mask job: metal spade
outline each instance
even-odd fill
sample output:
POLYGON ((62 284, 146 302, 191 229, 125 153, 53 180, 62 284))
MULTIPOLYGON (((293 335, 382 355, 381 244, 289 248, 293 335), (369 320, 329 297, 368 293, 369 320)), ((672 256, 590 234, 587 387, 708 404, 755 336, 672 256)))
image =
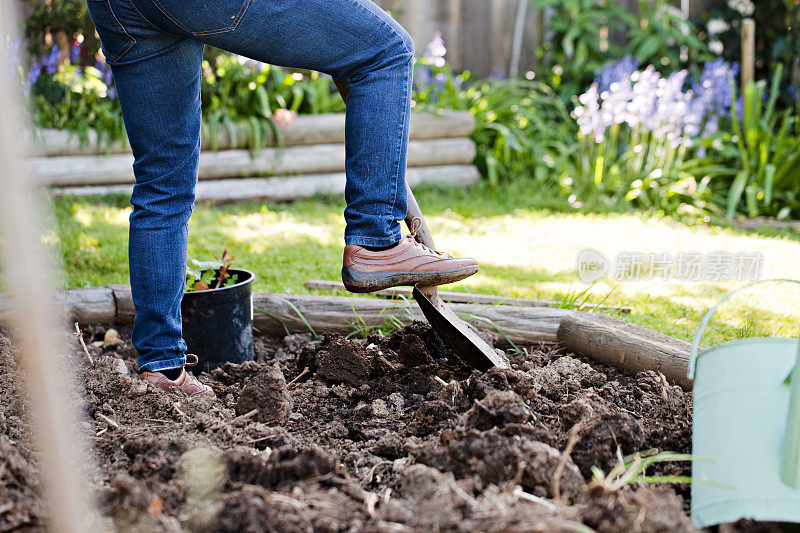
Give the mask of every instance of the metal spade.
MULTIPOLYGON (((437 286, 430 286, 426 287, 418 285, 413 288, 413 296, 433 329, 451 350, 467 364, 477 369, 484 370, 494 367, 505 368, 509 367, 507 360, 496 352, 492 347, 481 338, 442 301, 438 294, 437 286)), ((406 183, 407 193, 407 215, 405 221, 409 229, 419 225, 415 234, 416 240, 431 249, 436 249, 428 226, 410 187, 406 183), (412 226, 412 222, 415 218, 420 221, 412 226)))

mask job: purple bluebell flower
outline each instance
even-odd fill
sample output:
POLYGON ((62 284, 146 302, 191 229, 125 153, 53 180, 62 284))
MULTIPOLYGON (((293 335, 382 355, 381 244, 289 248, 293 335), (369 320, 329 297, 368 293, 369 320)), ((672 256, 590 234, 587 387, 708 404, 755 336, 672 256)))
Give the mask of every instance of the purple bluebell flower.
POLYGON ((599 90, 601 93, 610 89, 612 84, 630 76, 639 66, 639 61, 634 59, 629 55, 615 62, 608 62, 595 72, 595 81, 599 86, 599 90))
POLYGON ((489 78, 493 80, 501 81, 506 79, 506 73, 502 67, 496 65, 493 69, 491 74, 489 78))
POLYGON ((38 80, 42 70, 42 64, 37 61, 32 66, 29 71, 26 79, 25 86, 26 91, 28 91, 32 85, 36 83, 38 80))
POLYGON ((431 81, 431 69, 429 65, 421 63, 417 71, 417 78, 421 86, 425 87, 429 85, 431 81))
POLYGON ((57 71, 58 63, 59 58, 61 53, 60 49, 57 44, 53 44, 53 45, 49 53, 44 56, 41 61, 42 65, 48 74, 53 74, 57 71))
POLYGON ((725 115, 729 114, 732 98, 732 91, 730 83, 730 77, 737 78, 740 66, 736 63, 727 63, 724 59, 720 58, 714 61, 706 63, 698 81, 693 84, 692 89, 704 106, 707 117, 725 115))
POLYGON ((437 73, 435 77, 435 80, 437 85, 437 89, 440 91, 444 89, 447 80, 447 76, 443 73, 437 73))
POLYGON ((111 86, 113 82, 113 76, 112 71, 109 65, 103 61, 96 61, 95 67, 99 72, 101 78, 107 86, 111 86))
POLYGON ((719 117, 724 108, 725 97, 730 101, 730 89, 727 79, 728 73, 736 69, 723 62, 708 63, 699 83, 694 84, 694 89, 685 89, 688 71, 682 70, 663 78, 653 66, 626 74, 620 74, 621 70, 607 69, 605 81, 608 85, 607 89, 601 90, 602 76, 579 99, 580 104, 574 112, 582 135, 592 135, 597 144, 605 139, 605 131, 614 124, 626 124, 630 129, 650 133, 675 148, 683 144, 691 144, 693 138, 709 135, 717 130, 719 117), (725 79, 725 88, 720 82, 725 79))
POLYGON ((72 45, 70 51, 70 63, 75 64, 78 62, 82 53, 83 47, 82 43, 81 43, 76 40, 72 45))

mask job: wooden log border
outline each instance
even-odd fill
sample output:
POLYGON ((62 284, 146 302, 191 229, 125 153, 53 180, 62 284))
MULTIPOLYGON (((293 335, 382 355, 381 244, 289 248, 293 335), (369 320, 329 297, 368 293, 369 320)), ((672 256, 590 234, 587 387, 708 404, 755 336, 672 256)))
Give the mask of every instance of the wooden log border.
MULTIPOLYGON (((232 178, 257 175, 278 175, 343 172, 345 168, 345 150, 343 144, 317 144, 319 145, 263 149, 252 154, 246 150, 205 151, 200 154, 198 178, 202 180, 232 178)), ((129 154, 41 157, 32 159, 33 173, 41 185, 66 186, 134 183, 133 156, 129 154)), ((411 141, 408 147, 408 167, 471 164, 477 152, 474 142, 468 138, 449 138, 411 141)))
MULTIPOLYGON (((228 202, 254 198, 275 201, 288 201, 323 194, 343 194, 346 180, 344 172, 329 174, 312 174, 296 176, 281 176, 266 178, 243 178, 219 180, 207 180, 199 182, 195 189, 195 200, 217 202, 228 202)), ((457 186, 468 186, 479 182, 480 174, 474 165, 445 165, 432 167, 417 167, 407 168, 406 179, 412 187, 422 184, 433 184, 457 186)), ((133 184, 118 184, 116 185, 99 185, 53 188, 52 193, 57 196, 68 195, 84 196, 114 194, 132 194, 133 184)))
MULTIPOLYGON (((521 307, 502 305, 452 304, 452 308, 480 331, 496 336, 498 327, 504 336, 498 340, 523 345, 559 344, 568 352, 578 354, 617 368, 630 374, 646 370, 660 371, 667 379, 689 390, 692 384, 686 374, 690 350, 689 343, 601 314, 546 307, 521 307)), ((254 327, 258 334, 276 336, 308 331, 306 320, 317 334, 332 332, 344 334, 351 333, 357 320, 370 327, 379 326, 390 317, 396 317, 405 322, 424 319, 418 307, 411 302, 335 296, 294 295, 255 293, 254 298, 254 327)), ((60 291, 59 300, 66 315, 82 324, 97 323, 131 324, 133 319, 133 307, 129 286, 114 286, 60 291)), ((0 327, 10 322, 11 314, 15 312, 8 297, 0 293, 0 327)))
MULTIPOLYGON (((343 144, 345 139, 345 113, 332 113, 330 114, 306 115, 299 116, 288 126, 279 126, 284 146, 296 146, 322 144, 343 144)), ((65 130, 40 130, 34 131, 35 156, 51 156, 122 154, 130 154, 130 148, 127 144, 115 143, 108 147, 97 147, 97 135, 93 130, 89 134, 89 144, 83 145, 75 133, 65 130)), ((410 136, 412 140, 423 140, 445 138, 469 137, 475 128, 475 118, 467 111, 444 111, 439 113, 417 112, 412 113, 410 136)), ((247 136, 243 127, 239 126, 236 131, 236 143, 232 143, 225 131, 219 131, 217 138, 217 149, 222 150, 249 148, 246 141, 247 136)), ((201 146, 204 150, 212 148, 207 131, 204 127, 201 146)), ((269 138, 266 146, 275 146, 275 138, 269 138)))
MULTIPOLYGON (((443 301, 454 303, 470 303, 486 305, 508 305, 520 307, 549 307, 558 308, 563 307, 563 302, 528 298, 521 298, 459 292, 438 291, 438 294, 443 301)), ((347 290, 342 282, 323 280, 311 280, 305 283, 305 287, 311 289, 347 292, 347 290)), ((408 287, 397 287, 372 292, 373 295, 389 298, 412 298, 412 289, 408 287)), ((578 303, 571 307, 580 310, 594 310, 615 311, 626 314, 630 314, 633 308, 625 306, 597 305, 584 303, 578 309, 578 303)))

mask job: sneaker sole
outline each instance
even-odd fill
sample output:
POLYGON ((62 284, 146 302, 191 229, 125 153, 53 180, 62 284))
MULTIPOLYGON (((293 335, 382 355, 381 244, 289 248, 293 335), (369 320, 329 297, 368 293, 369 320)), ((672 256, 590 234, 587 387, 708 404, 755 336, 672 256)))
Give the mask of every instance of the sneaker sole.
POLYGON ((462 280, 478 272, 479 267, 476 265, 447 271, 421 272, 393 271, 363 273, 344 266, 342 272, 343 283, 348 291, 356 293, 364 293, 373 292, 397 286, 413 286, 419 284, 426 286, 435 286, 452 283, 462 280))

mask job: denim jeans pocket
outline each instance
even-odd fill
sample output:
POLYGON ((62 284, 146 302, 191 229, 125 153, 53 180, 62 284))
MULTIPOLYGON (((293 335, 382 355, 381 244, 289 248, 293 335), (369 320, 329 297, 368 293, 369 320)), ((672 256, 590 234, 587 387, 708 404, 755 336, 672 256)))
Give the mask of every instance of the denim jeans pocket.
POLYGON ((192 36, 198 36, 218 34, 233 31, 238 25, 248 8, 252 0, 149 0, 168 18, 179 27, 192 36))
POLYGON ((133 47, 136 42, 135 38, 128 33, 115 14, 109 0, 88 0, 88 9, 101 41, 103 53, 110 64, 118 61, 133 47))

